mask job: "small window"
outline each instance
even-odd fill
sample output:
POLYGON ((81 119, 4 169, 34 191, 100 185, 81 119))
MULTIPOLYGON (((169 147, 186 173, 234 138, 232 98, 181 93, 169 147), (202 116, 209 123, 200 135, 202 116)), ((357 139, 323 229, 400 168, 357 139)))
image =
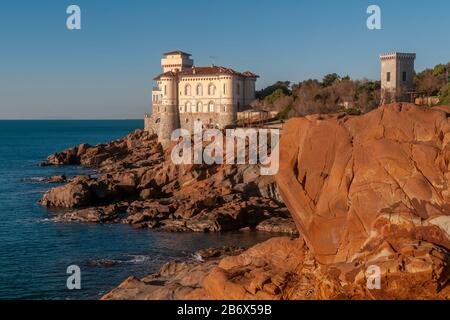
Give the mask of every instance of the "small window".
POLYGON ((402 75, 403 78, 403 82, 406 82, 407 80, 407 73, 405 72, 404 71, 402 75))
POLYGON ((185 94, 186 96, 190 96, 191 94, 191 87, 188 83, 185 87, 185 94))
POLYGON ((387 79, 386 77, 387 82, 390 82, 391 80, 391 73, 389 72, 387 72, 387 79))
POLYGON ((215 89, 216 89, 214 85, 212 84, 210 85, 209 85, 208 89, 208 93, 210 96, 215 95, 215 89))
POLYGON ((197 84, 197 88, 196 93, 198 96, 202 96, 203 94, 203 87, 200 83, 198 86, 197 84))

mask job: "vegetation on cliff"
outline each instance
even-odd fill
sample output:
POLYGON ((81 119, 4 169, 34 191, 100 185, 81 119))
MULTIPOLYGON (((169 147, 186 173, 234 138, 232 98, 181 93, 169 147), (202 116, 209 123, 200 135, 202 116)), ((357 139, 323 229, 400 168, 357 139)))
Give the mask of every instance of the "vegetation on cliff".
MULTIPOLYGON (((380 106, 381 86, 380 81, 362 80, 353 80, 348 76, 342 77, 335 73, 325 75, 322 80, 312 79, 293 84, 288 81, 279 81, 257 92, 256 96, 258 101, 254 103, 254 107, 272 111, 279 111, 278 118, 285 119, 295 116, 303 116, 311 114, 326 114, 340 112, 345 112, 349 114, 364 114, 380 106)), ((422 95, 439 97, 439 105, 445 105, 450 103, 450 62, 446 64, 439 64, 432 69, 428 69, 416 74, 414 80, 416 91, 422 95)))

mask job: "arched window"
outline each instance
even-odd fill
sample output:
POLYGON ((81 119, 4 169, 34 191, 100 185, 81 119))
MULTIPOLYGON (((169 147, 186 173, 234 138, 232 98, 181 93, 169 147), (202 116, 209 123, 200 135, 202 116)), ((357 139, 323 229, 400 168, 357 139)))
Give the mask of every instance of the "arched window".
POLYGON ((185 87, 185 94, 186 96, 190 96, 191 94, 191 87, 188 83, 185 87))
POLYGON ((196 89, 196 93, 198 96, 202 96, 203 94, 203 86, 200 84, 198 84, 196 89))
POLYGON ((215 84, 210 84, 208 88, 208 95, 211 95, 209 96, 215 95, 215 91, 216 89, 214 85, 215 84))
POLYGON ((209 105, 209 112, 214 112, 214 102, 210 102, 209 105))
POLYGON ((202 112, 202 108, 203 108, 202 102, 198 102, 197 107, 196 113, 197 112, 202 112))
POLYGON ((191 106, 190 102, 187 102, 185 105, 185 112, 191 112, 191 106))

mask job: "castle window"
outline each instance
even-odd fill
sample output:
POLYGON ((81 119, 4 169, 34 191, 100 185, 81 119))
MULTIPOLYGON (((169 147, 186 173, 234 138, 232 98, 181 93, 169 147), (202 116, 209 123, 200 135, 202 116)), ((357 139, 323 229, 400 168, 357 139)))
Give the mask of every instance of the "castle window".
POLYGON ((209 105, 209 112, 214 112, 214 102, 210 102, 209 105))
POLYGON ((202 110, 203 106, 201 102, 198 102, 196 112, 202 112, 202 110))
POLYGON ((403 82, 406 82, 407 80, 407 73, 405 72, 404 71, 402 75, 403 78, 403 82))
POLYGON ((186 96, 190 96, 191 94, 191 87, 188 83, 185 87, 185 94, 186 96))
POLYGON ((191 112, 191 106, 190 102, 187 102, 185 105, 185 112, 191 112))
POLYGON ((387 77, 386 81, 389 82, 391 81, 391 73, 389 72, 387 72, 387 77))
POLYGON ((226 84, 223 84, 223 94, 226 94, 226 84))
POLYGON ((215 91, 216 89, 214 85, 212 84, 210 84, 208 88, 208 93, 210 96, 215 95, 215 91))
POLYGON ((202 96, 203 94, 203 86, 200 84, 197 85, 196 93, 198 96, 202 96))
POLYGON ((224 105, 223 108, 223 112, 227 112, 227 106, 224 105))

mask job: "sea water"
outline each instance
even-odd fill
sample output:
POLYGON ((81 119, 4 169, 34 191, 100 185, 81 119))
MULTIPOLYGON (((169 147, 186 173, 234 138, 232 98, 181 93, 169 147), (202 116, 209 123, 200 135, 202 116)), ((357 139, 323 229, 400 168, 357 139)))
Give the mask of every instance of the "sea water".
POLYGON ((45 159, 48 155, 82 143, 96 144, 110 141, 124 136, 138 128, 143 128, 143 120, 103 121, 82 121, 0 121, 0 299, 97 299, 131 275, 141 277, 158 270, 163 263, 175 259, 185 259, 193 256, 194 252, 203 248, 227 246, 249 246, 267 239, 271 235, 257 232, 210 234, 156 232, 151 230, 138 230, 124 224, 106 224, 102 225, 58 222, 54 220, 55 214, 37 204, 44 192, 55 185, 42 182, 42 178, 63 174, 69 177, 85 173, 93 173, 86 169, 75 166, 53 167, 39 167, 39 162, 45 159), (78 265, 81 270, 81 290, 67 290, 66 280, 70 276, 66 272, 69 265, 78 265))

